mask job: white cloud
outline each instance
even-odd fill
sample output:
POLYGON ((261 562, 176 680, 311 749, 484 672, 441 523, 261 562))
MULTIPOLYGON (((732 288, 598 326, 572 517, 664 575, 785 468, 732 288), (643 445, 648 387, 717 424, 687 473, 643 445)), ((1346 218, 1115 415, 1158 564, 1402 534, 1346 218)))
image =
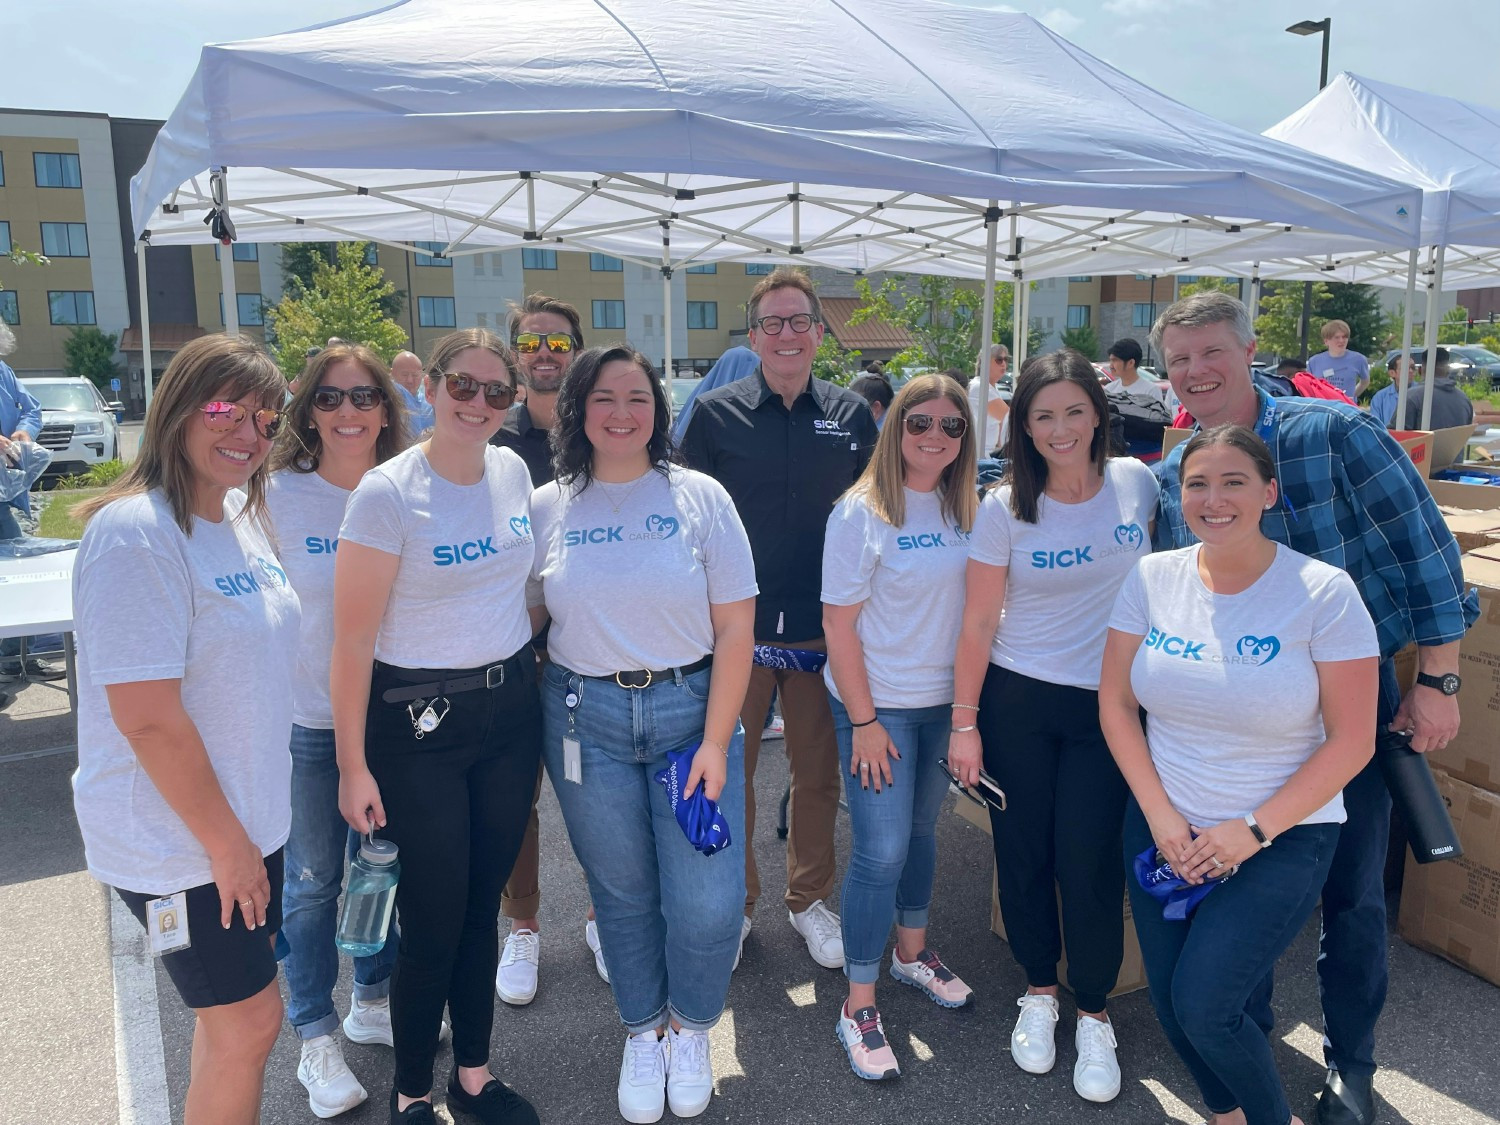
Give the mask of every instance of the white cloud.
POLYGON ((1084 24, 1084 20, 1066 9, 1060 7, 1049 10, 1038 18, 1042 23, 1063 36, 1068 36, 1084 24))
POLYGON ((1120 16, 1129 17, 1145 16, 1164 13, 1177 5, 1178 0, 1105 0, 1102 6, 1104 11, 1120 16))

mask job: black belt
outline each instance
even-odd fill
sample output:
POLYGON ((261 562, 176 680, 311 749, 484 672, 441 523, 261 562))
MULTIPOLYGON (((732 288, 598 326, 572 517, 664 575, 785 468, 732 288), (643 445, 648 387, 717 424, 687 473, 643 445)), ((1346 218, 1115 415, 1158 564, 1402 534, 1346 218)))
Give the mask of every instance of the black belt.
POLYGON ((529 645, 507 659, 470 674, 433 681, 431 671, 402 669, 390 665, 385 666, 394 677, 411 685, 385 690, 381 697, 386 703, 400 703, 415 699, 455 694, 482 688, 491 690, 504 684, 507 679, 520 675, 523 667, 523 659, 535 660, 529 645))
POLYGON ((713 662, 713 655, 709 654, 690 664, 679 667, 660 670, 645 669, 621 671, 609 675, 584 677, 612 682, 623 688, 634 689, 643 689, 650 686, 654 683, 674 679, 677 673, 687 676, 710 667, 713 662))

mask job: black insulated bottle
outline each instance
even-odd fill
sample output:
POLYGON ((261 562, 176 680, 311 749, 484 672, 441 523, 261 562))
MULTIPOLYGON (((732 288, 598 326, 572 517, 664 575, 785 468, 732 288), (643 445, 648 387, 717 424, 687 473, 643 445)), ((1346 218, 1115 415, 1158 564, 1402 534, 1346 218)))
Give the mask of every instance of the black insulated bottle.
POLYGON ((1463 852, 1445 802, 1442 797, 1425 756, 1410 749, 1410 736, 1381 729, 1377 732, 1375 754, 1387 787, 1408 831, 1410 848, 1417 862, 1423 864, 1459 858, 1463 852))

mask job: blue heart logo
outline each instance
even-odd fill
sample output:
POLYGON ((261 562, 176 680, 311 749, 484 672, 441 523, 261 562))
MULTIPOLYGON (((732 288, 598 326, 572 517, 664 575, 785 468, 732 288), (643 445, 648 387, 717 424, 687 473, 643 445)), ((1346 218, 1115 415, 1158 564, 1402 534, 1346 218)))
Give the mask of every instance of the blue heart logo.
POLYGON ((1268 664, 1278 655, 1281 647, 1279 640, 1275 636, 1259 637, 1252 635, 1247 635, 1239 639, 1236 645, 1236 650, 1240 655, 1250 657, 1264 657, 1258 662, 1262 666, 1268 664))
POLYGON ((284 586, 288 584, 286 572, 281 568, 263 557, 257 557, 257 563, 271 586, 284 586))
POLYGON ((658 533, 661 539, 669 539, 675 535, 679 529, 679 520, 673 516, 650 515, 646 521, 646 527, 648 532, 658 533))
POLYGON ((966 542, 971 540, 972 533, 963 529, 961 525, 955 524, 953 530, 960 540, 966 542))
POLYGON ((529 535, 531 531, 529 517, 523 516, 510 517, 509 526, 514 535, 521 537, 529 535))
POLYGON ((1126 525, 1118 525, 1114 531, 1115 541, 1122 546, 1137 547, 1142 543, 1144 536, 1142 529, 1138 524, 1133 523, 1126 525))

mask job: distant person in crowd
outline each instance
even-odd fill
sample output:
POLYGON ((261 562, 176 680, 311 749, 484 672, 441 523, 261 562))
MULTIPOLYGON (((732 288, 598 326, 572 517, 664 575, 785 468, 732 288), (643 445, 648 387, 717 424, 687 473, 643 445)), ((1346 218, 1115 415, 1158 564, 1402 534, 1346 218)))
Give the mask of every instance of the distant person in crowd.
POLYGON ((727 385, 752 373, 759 364, 759 359, 750 348, 737 345, 726 350, 694 388, 675 419, 672 429, 673 441, 680 446, 684 439, 700 395, 727 385))
POLYGON ((888 378, 881 373, 867 373, 855 379, 850 386, 851 390, 866 400, 878 430, 882 428, 884 419, 895 396, 895 392, 888 378))
POLYGON ((447 1085, 447 1104, 490 1123, 533 1125, 538 1119, 528 1101, 493 1077, 489 1067, 498 951, 496 921, 502 892, 524 835, 541 749, 541 718, 531 638, 539 621, 527 613, 525 589, 534 551, 530 525, 530 479, 520 457, 488 444, 516 395, 517 364, 507 344, 485 329, 465 329, 439 338, 428 361, 427 397, 436 411, 432 436, 366 472, 348 501, 336 554, 330 691, 339 775, 339 810, 355 832, 377 832, 398 845, 401 870, 395 898, 401 938, 389 1005, 396 1070, 388 1108, 392 1123, 435 1125, 430 1093, 445 1004, 451 1018, 454 1069, 447 1085))
POLYGON ((1295 376, 1306 369, 1306 362, 1299 357, 1289 357, 1280 359, 1274 374, 1259 372, 1252 372, 1253 382, 1273 397, 1301 397, 1293 381, 1295 376))
POLYGON ((1447 348, 1439 347, 1435 349, 1436 361, 1433 367, 1433 377, 1410 387, 1406 397, 1406 419, 1408 428, 1442 429, 1472 424, 1474 420, 1474 403, 1457 384, 1451 374, 1450 354, 1447 348), (1422 422, 1425 398, 1428 394, 1432 395, 1430 424, 1423 426, 1422 422))
POLYGON ((947 753, 950 726, 973 724, 974 711, 954 707, 952 659, 963 611, 961 584, 976 513, 976 446, 964 385, 944 375, 926 374, 913 378, 894 400, 892 431, 882 431, 872 460, 829 518, 823 561, 821 599, 830 659, 825 667, 851 824, 851 853, 840 899, 848 992, 835 1026, 855 1075, 870 1080, 893 1078, 901 1072, 876 1006, 876 985, 893 922, 897 932, 889 973, 947 1008, 967 1005, 972 992, 928 945, 927 934, 936 860, 936 822, 949 786, 939 762, 947 753))
MULTIPOLYGON (((734 501, 754 551, 757 586, 755 638, 759 644, 826 652, 821 616, 820 583, 825 525, 838 497, 861 476, 879 435, 863 398, 811 375, 814 355, 824 333, 819 299, 805 272, 780 267, 754 287, 748 304, 749 340, 761 363, 751 375, 700 396, 682 447, 688 464, 722 483, 734 501)), ((814 962, 830 969, 844 966, 840 919, 826 905, 837 880, 834 831, 840 793, 838 754, 827 690, 820 674, 806 669, 754 666, 741 713, 745 730, 746 826, 744 850, 747 890, 742 933, 747 934, 760 887, 752 846, 754 823, 753 779, 772 691, 779 688, 790 774, 786 907, 814 962)))
POLYGON ((434 408, 427 402, 423 386, 425 373, 420 358, 412 352, 403 350, 397 353, 391 362, 390 375, 398 390, 398 395, 407 412, 407 432, 414 439, 424 436, 434 426, 434 408))
MULTIPOLYGON (((1388 428, 1395 428, 1400 396, 1400 377, 1403 361, 1398 353, 1391 361, 1388 367, 1390 382, 1376 391, 1371 400, 1369 408, 1371 415, 1388 428)), ((1423 366, 1414 359, 1409 362, 1408 390, 1415 388, 1423 376, 1423 366)), ((1412 421, 1408 411, 1408 424, 1412 421)))
POLYGON ((1109 455, 1108 404, 1092 364, 1074 350, 1064 350, 1028 359, 1016 383, 1004 483, 984 498, 969 548, 963 621, 954 659, 954 726, 947 757, 957 779, 972 787, 982 765, 1009 797, 1008 812, 991 812, 1000 906, 1012 954, 1025 973, 1028 985, 1009 1044, 1013 1061, 1029 1074, 1049 1073, 1055 1062, 1054 1031, 1059 1018, 1058 964, 1066 947, 1069 980, 1076 998, 1074 1089, 1084 1099, 1105 1103, 1118 1095, 1121 1083, 1115 1032, 1105 1007, 1123 959, 1123 871, 1117 855, 1127 789, 1098 725, 1099 672, 1112 598, 1138 558, 1148 552, 1158 490, 1152 470, 1136 459, 1109 455))
MULTIPOLYGON (((289 1019, 302 1048, 297 1072, 315 1116, 328 1119, 366 1101, 367 1091, 348 1068, 335 1032, 340 1023, 332 998, 339 967, 335 936, 340 892, 352 836, 338 808, 338 768, 328 683, 333 637, 334 564, 348 498, 368 470, 401 452, 407 446, 406 411, 400 408, 398 390, 377 354, 362 345, 338 344, 322 350, 306 369, 271 457, 265 501, 285 572, 300 600, 302 612, 292 701, 291 754, 291 827, 284 854, 283 921, 277 948, 285 967, 289 1019)), ((354 959, 353 998, 343 1031, 353 1043, 392 1043, 389 992, 398 943, 394 933, 379 954, 354 959)))
POLYGON ((1348 350, 1350 327, 1344 320, 1334 319, 1323 324, 1321 335, 1326 350, 1309 357, 1306 370, 1326 380, 1345 394, 1353 402, 1357 402, 1369 384, 1369 362, 1363 354, 1348 350))
POLYGON ((710 476, 671 464, 670 411, 664 385, 642 355, 622 345, 582 352, 563 381, 552 438, 556 480, 536 490, 532 507, 536 540, 533 600, 540 596, 552 621, 542 687, 545 761, 575 853, 587 876, 616 1007, 628 1033, 617 1086, 618 1109, 627 1122, 657 1122, 668 1105, 679 1119, 704 1113, 714 1090, 707 1032, 719 1021, 740 947, 744 902, 745 776, 740 710, 750 676, 757 586, 750 545, 728 492, 710 476), (674 805, 700 791, 717 805, 730 839, 728 847, 704 852, 686 834, 674 805), (671 789, 655 779, 681 752, 671 789))
POLYGON ((988 400, 986 406, 981 406, 981 397, 985 394, 980 378, 976 375, 969 380, 968 387, 971 415, 977 419, 983 414, 987 417, 979 441, 979 453, 982 458, 992 456, 1002 443, 1001 424, 1009 412, 1009 405, 998 394, 999 383, 1009 372, 1010 354, 1007 345, 997 343, 990 346, 987 375, 988 387, 988 400))
POLYGON ((1124 860, 1128 868, 1144 853, 1150 870, 1164 861, 1188 884, 1213 887, 1185 919, 1164 916, 1164 903, 1145 891, 1133 873, 1127 880, 1154 1008, 1170 1043, 1194 1077, 1213 1121, 1255 1125, 1296 1125, 1275 1062, 1268 1026, 1260 1026, 1250 998, 1314 911, 1334 855, 1345 814, 1340 791, 1370 760, 1373 749, 1378 647, 1374 626, 1349 575, 1265 537, 1261 519, 1279 500, 1270 451, 1252 429, 1226 424, 1191 437, 1179 460, 1183 519, 1200 544, 1142 558, 1125 581, 1112 612, 1098 695, 1101 724, 1132 793, 1125 819, 1124 860), (1162 637, 1194 648, 1189 660, 1162 637))
MULTIPOLYGON (((1179 300, 1162 313, 1152 330, 1153 342, 1185 407, 1205 429, 1231 422, 1254 428, 1271 451, 1278 493, 1274 506, 1260 517, 1266 537, 1349 572, 1376 626, 1381 658, 1377 723, 1411 733, 1411 748, 1420 753, 1446 745, 1459 731, 1459 640, 1478 614, 1477 595, 1465 589, 1457 546, 1424 482, 1405 452, 1373 418, 1349 404, 1309 398, 1273 398, 1257 390, 1249 377, 1256 339, 1246 306, 1227 295, 1205 293, 1179 300), (1418 645, 1419 676, 1403 700, 1391 658, 1413 641, 1418 645)), ((1326 1074, 1317 1117, 1318 1125, 1367 1125, 1374 1121, 1374 1031, 1388 988, 1384 878, 1391 800, 1378 765, 1371 762, 1343 788, 1346 817, 1322 896, 1322 938, 1318 967, 1324 1023, 1326 1074)), ((1192 545, 1197 537, 1185 519, 1179 445, 1163 459, 1157 541, 1162 549, 1192 545)), ((1271 1027, 1271 974, 1247 1007, 1258 1026, 1271 1027)))
POLYGON ((1140 375, 1138 370, 1143 354, 1140 343, 1132 338, 1124 338, 1115 342, 1108 351, 1108 361, 1112 379, 1103 386, 1106 400, 1116 406, 1122 418, 1127 451, 1133 456, 1148 460, 1159 459, 1165 429, 1171 424, 1171 416, 1158 387, 1140 375))
POLYGON ((265 518, 266 462, 281 421, 285 379, 267 353, 249 340, 215 335, 192 340, 175 355, 156 387, 137 459, 104 493, 74 509, 87 523, 74 569, 73 602, 78 642, 78 768, 74 776, 75 806, 91 875, 110 886, 145 928, 161 966, 196 1019, 183 1119, 186 1125, 259 1121, 265 1064, 281 1026, 282 1011, 272 939, 282 924, 283 849, 290 826, 290 758, 286 750, 292 720, 299 610, 265 518))

